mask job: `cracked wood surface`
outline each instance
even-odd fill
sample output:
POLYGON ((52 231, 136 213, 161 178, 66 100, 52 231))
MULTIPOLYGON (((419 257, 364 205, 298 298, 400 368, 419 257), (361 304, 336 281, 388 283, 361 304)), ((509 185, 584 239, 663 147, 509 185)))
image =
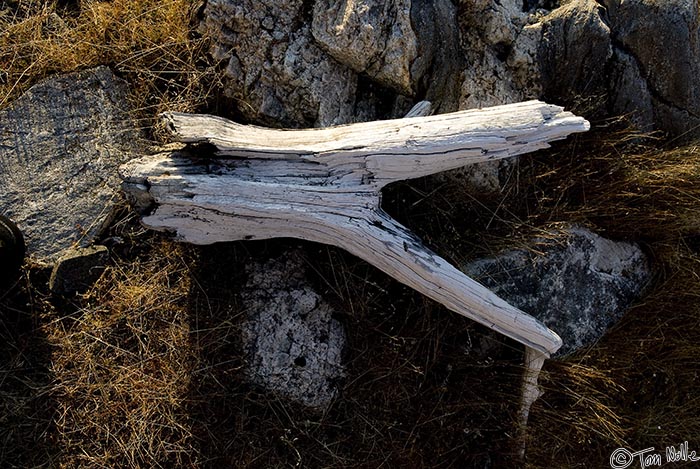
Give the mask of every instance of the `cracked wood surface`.
POLYGON ((510 105, 425 117, 419 117, 355 124, 322 129, 278 130, 242 125, 215 116, 168 113, 163 116, 176 141, 214 145, 215 157, 198 157, 196 147, 186 152, 161 153, 131 161, 121 168, 124 190, 137 206, 156 208, 141 221, 149 228, 174 232, 180 240, 199 245, 223 241, 292 237, 338 246, 363 259, 393 277, 460 314, 493 329, 548 357, 561 346, 561 339, 536 319, 512 306, 426 248, 415 235, 380 210, 381 187, 395 181, 419 177, 483 161, 504 158, 548 147, 548 142, 565 138, 569 134, 588 130, 588 122, 558 107, 535 101, 510 105))

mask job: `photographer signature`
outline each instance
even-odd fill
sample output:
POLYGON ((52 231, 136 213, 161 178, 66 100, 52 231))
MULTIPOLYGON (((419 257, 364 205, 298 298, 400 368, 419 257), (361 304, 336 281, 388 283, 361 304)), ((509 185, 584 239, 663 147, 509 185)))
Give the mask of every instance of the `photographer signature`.
POLYGON ((630 467, 636 460, 642 469, 661 466, 663 462, 663 457, 665 454, 665 462, 669 463, 674 462, 695 462, 700 461, 700 458, 695 451, 689 449, 688 441, 686 441, 678 448, 671 446, 666 447, 664 455, 655 451, 655 447, 650 447, 639 451, 633 452, 625 448, 618 448, 614 450, 610 457, 610 465, 612 469, 624 469, 630 467))

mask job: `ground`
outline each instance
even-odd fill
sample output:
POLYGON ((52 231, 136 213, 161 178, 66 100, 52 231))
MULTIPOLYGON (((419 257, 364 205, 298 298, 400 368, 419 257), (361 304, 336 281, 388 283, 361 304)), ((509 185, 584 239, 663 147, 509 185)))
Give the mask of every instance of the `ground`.
MULTIPOLYGON (((339 249, 288 239, 197 247, 177 244, 166 236, 145 231, 126 203, 102 239, 111 249, 110 265, 90 292, 63 298, 48 292, 48 270, 29 262, 14 289, 0 295, 0 463, 1 467, 520 467, 515 440, 523 349, 430 301, 339 249), (246 383, 240 333, 244 316, 237 293, 245 283, 243 264, 272 257, 299 245, 316 289, 335 309, 347 332, 346 375, 337 398, 325 412, 315 412, 246 383)), ((593 131, 558 144, 551 150, 525 156, 504 173, 504 190, 491 196, 470 192, 457 176, 438 181, 428 178, 400 183, 385 190, 384 208, 422 237, 431 248, 456 263, 522 244, 533 235, 559 224, 577 222, 609 238, 639 243, 654 262, 655 277, 644 296, 598 344, 564 359, 547 361, 541 380, 546 394, 532 408, 525 465, 533 468, 608 467, 611 453, 620 446, 635 451, 654 446, 662 454, 667 445, 700 445, 700 402, 697 397, 700 345, 700 165, 698 144, 636 134, 621 121, 593 121, 593 131)), ((167 75, 161 58, 185 52, 196 58, 197 37, 184 35, 167 42, 175 50, 142 46, 154 53, 150 63, 138 51, 138 41, 124 41, 98 28, 112 43, 100 53, 85 50, 83 59, 39 62, 33 69, 20 62, 50 43, 24 41, 37 49, 2 55, 20 42, 0 32, 0 69, 8 70, 1 96, 4 102, 46 74, 94 65, 99 57, 135 86, 144 126, 151 127, 152 106, 216 112, 208 91, 215 81, 207 64, 188 59, 200 81, 186 81, 195 74, 167 75)), ((91 4, 91 25, 121 21, 135 31, 147 14, 128 15, 132 1, 91 4)), ((22 21, 39 21, 30 7, 22 21)), ((175 13, 184 9, 176 2, 165 2, 175 13)))

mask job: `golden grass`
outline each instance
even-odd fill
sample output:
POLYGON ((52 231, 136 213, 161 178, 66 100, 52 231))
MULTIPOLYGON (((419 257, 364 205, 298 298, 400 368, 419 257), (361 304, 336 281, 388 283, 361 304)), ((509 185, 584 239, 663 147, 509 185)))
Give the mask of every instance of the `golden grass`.
POLYGON ((36 82, 53 74, 69 72, 106 64, 130 83, 132 105, 143 127, 150 130, 152 117, 165 110, 191 112, 206 103, 211 94, 216 75, 213 64, 206 56, 208 43, 193 32, 195 15, 202 2, 193 0, 114 0, 107 2, 96 0, 80 1, 75 8, 62 7, 58 1, 19 0, 14 7, 0 10, 0 109, 36 82))
POLYGON ((189 288, 188 271, 180 256, 180 250, 162 242, 153 246, 154 251, 152 259, 110 267, 82 302, 82 307, 69 316, 56 318, 45 326, 47 337, 53 349, 51 369, 55 382, 52 393, 56 403, 55 427, 63 455, 61 467, 181 467, 191 462, 197 456, 191 445, 192 436, 184 407, 195 359, 189 345, 189 328, 186 301, 189 288))

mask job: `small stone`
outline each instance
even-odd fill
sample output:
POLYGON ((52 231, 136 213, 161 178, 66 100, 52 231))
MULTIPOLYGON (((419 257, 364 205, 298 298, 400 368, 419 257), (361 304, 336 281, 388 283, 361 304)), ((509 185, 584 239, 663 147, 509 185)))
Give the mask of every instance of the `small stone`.
POLYGON ((104 270, 109 259, 109 250, 104 246, 98 245, 84 248, 77 248, 69 250, 60 258, 54 267, 51 275, 49 285, 52 292, 59 294, 67 294, 84 291, 91 287, 94 283, 101 275, 104 270))
POLYGON ((328 407, 337 393, 337 384, 344 376, 342 353, 345 341, 345 334, 342 325, 332 317, 333 310, 310 285, 305 279, 302 259, 298 253, 294 252, 263 264, 252 264, 247 267, 249 278, 242 296, 248 318, 244 328, 244 340, 248 363, 247 374, 250 381, 268 390, 309 407, 321 410, 328 407))

